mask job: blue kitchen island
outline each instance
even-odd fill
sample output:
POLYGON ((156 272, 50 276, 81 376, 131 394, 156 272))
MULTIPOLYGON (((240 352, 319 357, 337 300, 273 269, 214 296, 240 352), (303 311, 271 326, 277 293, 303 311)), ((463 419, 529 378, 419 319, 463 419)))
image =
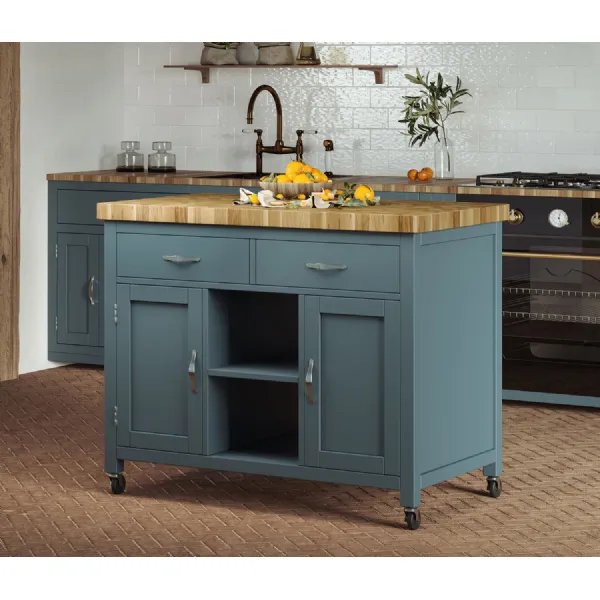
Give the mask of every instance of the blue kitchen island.
POLYGON ((125 492, 124 461, 129 460, 398 489, 409 529, 419 528, 421 489, 482 467, 490 497, 499 497, 501 490, 501 227, 510 210, 507 204, 405 201, 364 208, 296 209, 235 206, 231 195, 207 194, 98 203, 97 216, 104 224, 105 467, 114 493, 125 492))

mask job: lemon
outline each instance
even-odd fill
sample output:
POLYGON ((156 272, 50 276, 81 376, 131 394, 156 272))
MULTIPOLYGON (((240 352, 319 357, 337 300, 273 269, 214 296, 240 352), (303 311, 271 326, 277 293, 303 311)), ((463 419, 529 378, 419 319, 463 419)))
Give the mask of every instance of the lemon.
POLYGON ((313 170, 313 168, 311 165, 307 164, 305 164, 302 168, 302 172, 309 174, 312 174, 313 170))
POLYGON ((300 173, 294 177, 293 183, 312 183, 315 181, 314 180, 311 175, 310 175, 306 173, 300 173))
POLYGON ((252 204, 260 204, 260 202, 257 194, 251 194, 249 198, 249 199, 252 204))
POLYGON ((359 200, 365 203, 369 202, 374 200, 374 193, 373 189, 368 186, 364 185, 359 185, 356 189, 354 193, 354 197, 359 200))
POLYGON ((292 181, 294 180, 295 176, 302 172, 304 165, 301 161, 291 161, 286 167, 286 174, 288 178, 292 181))
POLYGON ((280 193, 281 194, 277 194, 276 197, 276 198, 281 200, 284 199, 284 195, 280 193))
POLYGON ((306 199, 306 195, 304 194, 298 194, 298 199, 300 200, 304 200, 306 199))
POLYGON ((266 175, 260 178, 261 183, 262 182, 265 182, 268 178, 269 176, 266 175))
POLYGON ((277 183, 290 183, 293 181, 285 174, 279 174, 276 179, 277 183))
POLYGON ((312 172, 313 177, 314 177, 316 182, 321 183, 327 182, 328 180, 327 176, 322 172, 318 169, 313 169, 312 172))

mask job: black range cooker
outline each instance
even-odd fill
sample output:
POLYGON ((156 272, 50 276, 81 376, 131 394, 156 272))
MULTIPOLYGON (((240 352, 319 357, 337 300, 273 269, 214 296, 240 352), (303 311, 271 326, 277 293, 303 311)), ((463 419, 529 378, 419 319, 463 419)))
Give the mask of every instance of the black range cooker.
POLYGON ((476 177, 476 187, 515 187, 515 197, 479 194, 459 195, 456 200, 464 202, 508 202, 511 208, 509 221, 503 224, 503 397, 507 400, 520 400, 600 407, 600 175, 510 172, 476 177), (537 195, 519 195, 522 188, 539 188, 537 195), (580 197, 568 197, 571 190, 581 191, 580 197), (553 190, 552 194, 544 195, 543 190, 553 190), (555 190, 565 190, 565 195, 557 194, 555 190))

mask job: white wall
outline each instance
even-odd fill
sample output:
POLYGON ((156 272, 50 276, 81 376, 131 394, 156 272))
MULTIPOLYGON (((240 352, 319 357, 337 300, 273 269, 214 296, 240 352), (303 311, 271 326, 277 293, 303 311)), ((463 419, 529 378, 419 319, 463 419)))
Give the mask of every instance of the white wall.
MULTIPOLYGON (((319 45, 323 62, 336 63, 398 64, 400 69, 386 73, 385 85, 374 86, 372 73, 349 70, 212 70, 210 84, 202 85, 198 72, 164 69, 163 64, 199 63, 203 44, 125 44, 125 126, 128 139, 140 139, 146 153, 155 139, 173 140, 179 166, 194 169, 254 169, 254 138, 243 133, 248 100, 253 89, 263 83, 271 83, 281 96, 284 109, 285 142, 292 144, 296 127, 318 128, 319 136, 306 138, 309 161, 322 160, 309 151, 329 136, 335 141, 335 170, 342 173, 375 174, 405 174, 408 169, 432 164, 431 146, 418 150, 407 148, 407 139, 399 133, 403 95, 409 92, 404 74, 418 67, 453 79, 459 74, 474 96, 465 103, 466 115, 457 115, 452 122, 453 136, 457 148, 456 175, 469 176, 503 170, 551 170, 600 172, 600 43, 349 43, 333 46, 319 45)), ((274 105, 264 99, 253 123, 267 126, 266 143, 274 138, 274 105)), ((286 158, 266 156, 264 169, 280 170, 286 158)))
POLYGON ((20 293, 20 353, 19 370, 20 374, 55 366, 47 358, 47 190, 46 174, 53 172, 95 169, 114 166, 114 157, 123 135, 123 49, 121 43, 21 43, 21 262, 20 293))

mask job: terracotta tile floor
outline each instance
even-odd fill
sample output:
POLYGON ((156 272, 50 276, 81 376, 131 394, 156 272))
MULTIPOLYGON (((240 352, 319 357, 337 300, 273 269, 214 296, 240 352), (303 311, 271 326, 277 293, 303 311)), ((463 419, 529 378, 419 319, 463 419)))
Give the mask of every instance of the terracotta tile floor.
POLYGON ((405 529, 397 494, 391 491, 199 470, 127 463, 128 491, 122 496, 111 496, 102 465, 102 369, 83 367, 67 367, 23 376, 17 381, 0 384, 0 556, 151 556, 281 556, 546 555, 600 555, 600 411, 515 404, 504 404, 504 493, 498 501, 484 495, 485 482, 479 470, 423 492, 423 527, 414 533, 405 529))

